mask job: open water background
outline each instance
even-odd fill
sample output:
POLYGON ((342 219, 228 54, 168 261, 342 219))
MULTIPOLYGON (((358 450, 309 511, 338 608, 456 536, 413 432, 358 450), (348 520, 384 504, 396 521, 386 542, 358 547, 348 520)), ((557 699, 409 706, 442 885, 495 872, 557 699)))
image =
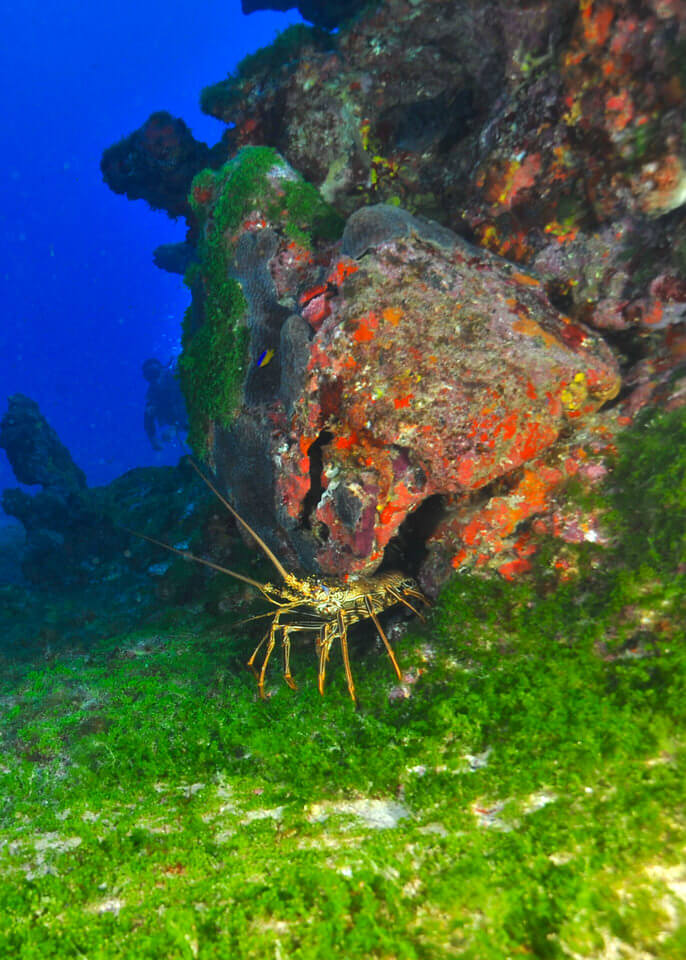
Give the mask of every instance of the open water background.
MULTIPOLYGON (((198 104, 201 87, 221 80, 248 53, 273 41, 275 33, 300 20, 298 14, 241 13, 240 0, 127 0, 107 5, 85 3, 81 0, 6 0, 0 7, 0 80, 4 92, 3 129, 0 175, 4 188, 0 211, 0 417, 6 410, 6 396, 19 391, 35 399, 93 485, 105 483, 135 466, 176 462, 182 450, 173 447, 155 454, 143 432, 142 417, 146 386, 140 370, 144 358, 154 355, 166 363, 178 348, 181 318, 190 298, 181 277, 159 271, 151 261, 155 246, 184 239, 185 224, 111 192, 102 181, 99 165, 102 150, 140 126, 154 110, 165 109, 186 121, 196 138, 212 144, 220 138, 224 125, 201 114, 198 104)), ((0 489, 16 485, 4 452, 0 449, 0 489)), ((0 526, 10 521, 0 508, 0 526)))

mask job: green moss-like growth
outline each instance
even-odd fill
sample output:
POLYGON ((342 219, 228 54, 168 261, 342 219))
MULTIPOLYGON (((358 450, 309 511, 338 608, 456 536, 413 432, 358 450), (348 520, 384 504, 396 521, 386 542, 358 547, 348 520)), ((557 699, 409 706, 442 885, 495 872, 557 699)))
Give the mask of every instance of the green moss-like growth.
POLYGON ((190 416, 189 442, 198 456, 204 457, 210 422, 215 421, 228 426, 240 404, 247 363, 248 332, 246 326, 247 304, 238 281, 231 277, 236 235, 244 218, 253 211, 260 211, 289 236, 308 249, 314 240, 329 239, 340 236, 344 222, 322 198, 314 186, 297 177, 275 150, 265 147, 245 147, 218 171, 204 170, 193 179, 189 200, 204 231, 198 246, 198 263, 193 264, 185 280, 202 303, 203 323, 197 326, 197 310, 189 311, 184 323, 183 352, 179 364, 180 376, 190 416))
POLYGON ((318 190, 311 184, 304 180, 285 181, 283 185, 284 195, 282 203, 288 213, 288 220, 285 227, 287 233, 300 244, 311 250, 313 240, 335 240, 341 236, 345 223, 342 217, 328 204, 323 200, 318 190))
POLYGON ((384 651, 360 650, 358 630, 351 638, 352 664, 362 709, 352 709, 339 657, 329 664, 326 698, 318 697, 315 643, 292 643, 297 693, 284 686, 275 661, 268 676, 269 701, 260 703, 244 663, 265 629, 259 620, 251 637, 236 621, 254 611, 239 609, 224 620, 210 619, 200 607, 172 612, 129 635, 111 639, 90 650, 19 665, 6 662, 0 675, 0 955, 31 960, 48 957, 224 960, 226 956, 427 960, 496 960, 518 956, 555 960, 626 955, 681 960, 685 952, 684 851, 686 671, 682 575, 674 568, 676 536, 683 484, 682 412, 656 417, 627 433, 602 501, 623 536, 580 581, 544 593, 527 584, 456 577, 444 592, 426 625, 395 644, 411 696, 388 698, 395 679, 384 651), (653 564, 671 572, 659 578, 646 562, 643 543, 653 564))
POLYGON ((180 376, 190 416, 189 444, 201 459, 204 454, 209 423, 214 420, 229 425, 232 413, 240 404, 243 381, 247 364, 248 329, 237 322, 245 315, 246 305, 239 283, 228 279, 223 286, 221 299, 215 294, 207 299, 207 314, 204 323, 192 335, 188 335, 189 315, 183 320, 183 352, 179 364, 180 376))
POLYGON ((289 64, 296 64, 307 48, 317 51, 334 50, 336 44, 335 37, 327 31, 317 27, 295 24, 278 34, 272 44, 260 48, 240 61, 234 73, 219 83, 207 86, 201 92, 200 106, 202 111, 210 115, 224 117, 241 94, 243 82, 266 74, 272 76, 289 64))
POLYGON ((683 408, 668 414, 649 413, 640 419, 635 429, 619 438, 620 456, 614 476, 611 498, 613 509, 612 522, 621 538, 623 556, 635 564, 650 564, 658 573, 673 573, 686 557, 686 416, 683 408))

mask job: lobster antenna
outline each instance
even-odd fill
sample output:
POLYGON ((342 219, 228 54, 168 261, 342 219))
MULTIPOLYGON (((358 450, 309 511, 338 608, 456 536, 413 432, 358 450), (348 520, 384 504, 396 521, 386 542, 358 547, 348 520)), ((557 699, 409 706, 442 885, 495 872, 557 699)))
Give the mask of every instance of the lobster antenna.
POLYGON ((201 563, 218 571, 256 587, 272 604, 274 601, 265 591, 265 585, 253 579, 224 567, 206 559, 193 554, 188 551, 177 548, 145 534, 126 527, 122 527, 126 532, 164 548, 186 559, 201 563))
POLYGON ((227 500, 222 495, 193 460, 189 458, 192 466, 205 483, 228 510, 235 518, 248 532, 253 537, 264 553, 271 561, 277 570, 287 583, 289 579, 289 575, 279 560, 270 548, 237 512, 227 500))

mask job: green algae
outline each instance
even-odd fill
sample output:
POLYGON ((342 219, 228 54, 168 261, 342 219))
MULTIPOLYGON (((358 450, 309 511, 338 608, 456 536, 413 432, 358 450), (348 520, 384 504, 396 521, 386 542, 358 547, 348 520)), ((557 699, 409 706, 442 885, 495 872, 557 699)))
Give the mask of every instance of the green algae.
POLYGON ((341 235, 344 227, 344 220, 331 206, 324 201, 316 188, 305 180, 293 180, 283 182, 284 199, 282 203, 273 203, 268 211, 276 220, 282 208, 287 211, 286 233, 307 250, 312 250, 316 241, 330 241, 338 239, 341 235))
POLYGON ((278 153, 268 148, 247 148, 217 171, 204 170, 193 179, 189 200, 203 228, 198 248, 198 263, 192 265, 185 281, 202 299, 203 322, 198 326, 195 322, 195 313, 189 309, 184 319, 179 373, 189 413, 189 443, 199 457, 204 458, 211 421, 229 425, 239 404, 247 365, 248 330, 246 325, 247 303, 237 280, 230 276, 235 245, 227 235, 235 232, 241 220, 258 201, 268 173, 278 161, 278 153), (211 211, 197 200, 200 192, 216 197, 211 211))
POLYGON ((7 669, 0 682, 2 754, 0 761, 0 953, 20 957, 296 957, 463 958, 650 956, 676 960, 684 951, 684 722, 686 714, 684 620, 678 609, 677 531, 683 486, 683 449, 664 440, 681 435, 683 413, 651 418, 626 434, 602 501, 618 535, 602 566, 590 564, 578 581, 554 587, 457 576, 445 589, 424 629, 415 628, 396 645, 411 696, 388 698, 395 682, 387 657, 357 637, 352 661, 362 709, 353 710, 340 662, 330 664, 327 697, 317 695, 315 653, 308 643, 293 652, 296 693, 285 687, 274 664, 267 703, 257 702, 253 681, 242 666, 262 632, 180 607, 135 633, 102 642, 89 652, 7 669), (640 490, 649 508, 645 517, 631 490, 640 490))
POLYGON ((227 279, 213 289, 207 299, 205 320, 199 328, 192 332, 192 316, 189 311, 184 319, 182 342, 183 351, 179 361, 180 378, 189 413, 188 443, 198 456, 204 459, 210 422, 216 421, 228 427, 241 401, 243 381, 247 367, 248 329, 242 322, 248 307, 237 280, 227 279))
POLYGON ((229 427, 240 405, 248 361, 247 303, 239 281, 232 275, 237 231, 248 214, 259 211, 308 251, 316 240, 332 240, 342 232, 343 222, 336 212, 322 199, 316 188, 295 174, 275 150, 267 147, 245 147, 217 171, 204 170, 193 180, 189 200, 202 230, 198 246, 198 261, 189 268, 185 281, 202 306, 189 308, 184 319, 179 373, 189 412, 190 424, 188 442, 199 457, 205 459, 211 422, 229 427), (202 322, 198 323, 198 312, 202 314, 202 322))
POLYGON ((657 571, 672 572, 686 557, 686 419, 682 409, 666 414, 649 412, 640 418, 636 428, 619 439, 620 457, 614 474, 610 498, 613 508, 612 523, 621 538, 622 552, 627 561, 637 564, 650 563, 657 571))

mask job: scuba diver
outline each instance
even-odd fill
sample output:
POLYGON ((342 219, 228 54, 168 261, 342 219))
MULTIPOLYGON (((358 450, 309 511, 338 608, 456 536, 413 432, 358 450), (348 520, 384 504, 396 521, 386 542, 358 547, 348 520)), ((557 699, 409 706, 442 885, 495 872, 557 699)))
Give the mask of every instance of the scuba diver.
POLYGON ((180 435, 188 430, 188 420, 184 401, 174 367, 170 365, 165 366, 156 358, 149 358, 143 363, 142 374, 149 384, 147 392, 144 416, 144 429, 154 449, 161 450, 164 443, 182 442, 184 438, 180 435))

